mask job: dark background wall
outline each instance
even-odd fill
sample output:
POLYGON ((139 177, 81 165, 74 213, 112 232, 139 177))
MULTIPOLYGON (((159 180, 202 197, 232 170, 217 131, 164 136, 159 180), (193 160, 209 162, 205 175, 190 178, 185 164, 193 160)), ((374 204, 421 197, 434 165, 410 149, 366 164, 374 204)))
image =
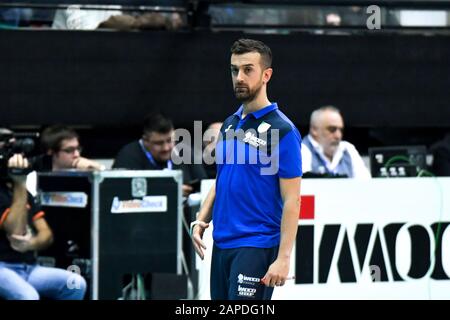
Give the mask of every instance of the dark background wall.
POLYGON ((4 30, 0 32, 0 122, 2 126, 38 129, 47 124, 64 123, 78 127, 91 155, 112 157, 119 147, 139 135, 143 115, 153 110, 162 110, 172 118, 178 127, 192 128, 194 120, 202 120, 206 123, 223 119, 239 106, 233 96, 229 68, 229 48, 235 39, 245 36, 261 39, 272 48, 274 55, 274 75, 269 87, 269 99, 278 102, 283 111, 299 126, 302 133, 306 135, 310 112, 322 104, 333 104, 341 109, 345 117, 348 138, 364 149, 371 145, 430 143, 450 128, 450 108, 448 104, 450 92, 449 68, 450 44, 447 37, 391 34, 374 32, 358 35, 314 35, 302 34, 280 35, 246 35, 241 33, 181 32, 83 32, 4 30))

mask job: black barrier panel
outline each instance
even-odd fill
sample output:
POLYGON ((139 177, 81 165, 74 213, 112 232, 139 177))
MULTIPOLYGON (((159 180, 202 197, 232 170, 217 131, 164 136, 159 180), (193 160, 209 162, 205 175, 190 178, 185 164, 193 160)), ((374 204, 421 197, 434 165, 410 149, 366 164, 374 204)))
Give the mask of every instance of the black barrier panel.
POLYGON ((126 273, 143 274, 155 272, 162 273, 177 273, 177 243, 179 236, 177 232, 177 196, 178 192, 177 185, 173 179, 161 178, 147 179, 148 187, 147 196, 154 196, 167 195, 167 211, 162 212, 126 213, 112 213, 111 209, 116 195, 122 200, 134 199, 131 193, 131 178, 106 178, 100 185, 100 217, 99 242, 100 246, 99 265, 99 277, 108 281, 99 282, 99 299, 116 299, 121 296, 123 287, 121 280, 126 273))
POLYGON ((181 199, 179 195, 181 179, 181 171, 137 171, 119 171, 96 172, 65 172, 39 173, 38 196, 46 213, 46 218, 55 235, 52 247, 40 254, 46 258, 44 262, 55 261, 55 266, 66 269, 70 266, 79 268, 89 285, 88 298, 99 299, 123 299, 128 277, 138 275, 149 281, 145 285, 151 297, 162 298, 172 293, 178 296, 186 292, 186 277, 181 277, 181 262, 182 250, 181 227, 181 199), (163 281, 164 277, 170 280, 173 286, 162 292, 155 292, 153 281, 163 281))
POLYGON ((87 177, 72 177, 70 180, 65 177, 51 177, 45 176, 39 178, 40 191, 67 192, 82 192, 86 194, 88 200, 84 208, 74 207, 59 207, 42 205, 45 214, 45 218, 53 231, 54 239, 54 244, 40 254, 42 255, 55 257, 56 266, 62 268, 66 268, 72 264, 72 260, 78 258, 90 258, 91 254, 90 245, 91 209, 90 196, 90 184, 87 177))
POLYGON ((91 259, 92 255, 91 248, 91 184, 87 175, 70 177, 54 175, 55 176, 44 175, 39 177, 38 183, 39 189, 38 201, 42 201, 42 208, 45 213, 45 218, 53 232, 54 240, 51 246, 46 250, 39 252, 40 258, 45 257, 45 261, 54 261, 55 267, 66 269, 75 265, 79 268, 82 276, 87 280, 88 286, 87 298, 91 298, 90 289, 91 289, 92 271, 91 259), (80 192, 86 195, 87 203, 82 207, 71 207, 48 205, 48 201, 40 197, 41 194, 48 194, 48 192, 80 192))
MULTIPOLYGON (((163 110, 179 125, 192 124, 195 119, 210 122, 223 119, 239 107, 233 95, 229 66, 229 49, 233 41, 248 34, 236 33, 102 32, 0 31, 0 68, 2 72, 0 79, 0 101, 3 125, 37 125, 57 123, 97 126, 140 126, 143 115, 153 110, 163 110)), ((271 45, 274 55, 274 73, 268 89, 269 95, 297 125, 308 125, 311 111, 324 104, 334 104, 342 110, 348 127, 390 127, 449 126, 450 111, 448 107, 450 79, 447 75, 450 65, 450 43, 445 36, 424 37, 420 36, 383 34, 375 32, 364 35, 340 36, 295 34, 287 36, 279 35, 251 35, 271 45)))

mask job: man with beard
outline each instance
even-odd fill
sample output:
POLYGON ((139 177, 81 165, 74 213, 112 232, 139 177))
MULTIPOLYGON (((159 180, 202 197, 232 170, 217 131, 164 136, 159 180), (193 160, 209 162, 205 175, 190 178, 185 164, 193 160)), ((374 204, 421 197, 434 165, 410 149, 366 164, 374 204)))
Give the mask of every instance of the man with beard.
POLYGON ((344 126, 343 119, 338 109, 333 106, 324 106, 312 112, 310 120, 310 129, 309 134, 303 139, 302 156, 302 167, 304 173, 310 172, 325 176, 340 176, 354 178, 370 178, 371 176, 369 171, 366 167, 363 160, 353 144, 342 140, 344 126))
POLYGON ((238 110, 224 121, 216 147, 217 176, 215 185, 211 189, 198 215, 197 220, 191 223, 191 232, 194 248, 203 260, 206 247, 203 241, 203 235, 211 220, 214 222, 211 274, 211 299, 271 299, 274 286, 283 286, 288 277, 291 253, 296 236, 300 204, 299 200, 301 176, 301 136, 294 125, 278 108, 277 104, 269 101, 266 90, 273 71, 271 67, 272 55, 270 48, 262 42, 249 39, 240 39, 231 46, 231 73, 235 96, 242 104, 238 110))
POLYGON ((183 183, 182 190, 185 197, 195 191, 190 182, 199 180, 206 179, 206 174, 201 164, 186 163, 176 164, 172 162, 172 158, 175 145, 175 135, 174 126, 171 120, 163 114, 157 113, 150 113, 144 119, 143 131, 141 138, 128 144, 121 148, 116 157, 112 166, 115 169, 140 170, 182 170, 183 174, 183 183))

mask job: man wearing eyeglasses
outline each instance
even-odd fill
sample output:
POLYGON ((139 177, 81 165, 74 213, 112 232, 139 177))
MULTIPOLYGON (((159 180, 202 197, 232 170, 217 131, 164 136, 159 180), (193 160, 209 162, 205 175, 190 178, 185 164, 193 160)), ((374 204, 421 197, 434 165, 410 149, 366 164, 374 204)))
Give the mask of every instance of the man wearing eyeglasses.
POLYGON ((61 125, 55 125, 47 128, 42 132, 41 141, 42 147, 46 153, 52 156, 52 170, 55 171, 67 169, 94 170, 103 170, 104 166, 92 160, 82 157, 81 156, 82 147, 80 146, 78 134, 71 128, 61 125))
POLYGON ((317 109, 311 114, 309 135, 304 138, 302 142, 303 146, 301 149, 302 153, 302 168, 304 173, 310 172, 316 174, 327 176, 343 176, 353 178, 371 178, 370 173, 355 146, 347 141, 342 140, 344 127, 344 122, 340 112, 335 106, 324 106, 317 109))

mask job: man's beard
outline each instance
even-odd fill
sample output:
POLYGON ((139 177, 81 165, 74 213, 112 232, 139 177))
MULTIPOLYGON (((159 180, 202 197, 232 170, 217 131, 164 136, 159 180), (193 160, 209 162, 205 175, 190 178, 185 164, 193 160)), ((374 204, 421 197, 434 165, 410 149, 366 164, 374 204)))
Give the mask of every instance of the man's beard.
POLYGON ((252 91, 248 86, 236 86, 234 90, 235 95, 238 101, 243 102, 243 103, 253 101, 255 98, 259 93, 262 87, 262 85, 252 91))
POLYGON ((336 143, 338 144, 334 143, 330 144, 327 149, 326 152, 326 153, 330 153, 328 155, 333 158, 336 153, 340 142, 336 143))

